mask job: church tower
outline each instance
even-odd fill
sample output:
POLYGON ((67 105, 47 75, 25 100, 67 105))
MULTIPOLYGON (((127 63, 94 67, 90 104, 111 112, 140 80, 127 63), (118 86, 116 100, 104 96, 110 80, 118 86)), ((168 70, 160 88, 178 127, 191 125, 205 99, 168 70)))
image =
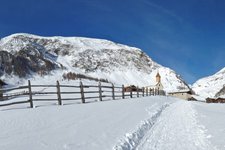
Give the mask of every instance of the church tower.
POLYGON ((157 72, 156 79, 156 83, 160 83, 161 81, 161 77, 159 73, 160 72, 157 72))
POLYGON ((163 86, 161 82, 161 77, 158 71, 156 77, 156 82, 155 89, 156 89, 162 92, 163 90, 163 86))

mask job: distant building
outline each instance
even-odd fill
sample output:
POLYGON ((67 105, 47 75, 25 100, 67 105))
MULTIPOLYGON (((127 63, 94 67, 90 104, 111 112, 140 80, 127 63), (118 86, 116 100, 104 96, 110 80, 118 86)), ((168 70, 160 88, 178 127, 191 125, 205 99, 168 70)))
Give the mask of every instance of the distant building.
POLYGON ((134 85, 132 85, 124 87, 124 92, 138 91, 141 91, 141 89, 140 89, 134 85))
POLYGON ((208 98, 206 99, 206 103, 225 103, 225 98, 221 97, 217 97, 219 98, 208 98))
POLYGON ((162 90, 163 90, 164 87, 163 86, 161 82, 161 77, 158 71, 156 77, 156 83, 158 84, 155 85, 155 89, 162 90))
POLYGON ((161 77, 159 73, 160 72, 157 72, 156 77, 156 84, 154 85, 146 86, 145 88, 145 92, 149 93, 151 96, 151 94, 154 95, 165 95, 165 93, 163 89, 164 88, 161 82, 161 77))
POLYGON ((174 92, 171 92, 167 94, 170 96, 171 96, 186 100, 195 100, 192 95, 192 94, 191 90, 187 89, 189 90, 182 90, 174 92))

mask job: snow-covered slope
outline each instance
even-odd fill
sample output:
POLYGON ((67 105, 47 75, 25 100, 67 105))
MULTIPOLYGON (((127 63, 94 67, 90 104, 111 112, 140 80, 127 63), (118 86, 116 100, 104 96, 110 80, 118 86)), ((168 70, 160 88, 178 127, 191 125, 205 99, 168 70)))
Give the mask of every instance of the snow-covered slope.
POLYGON ((162 83, 166 91, 173 91, 187 86, 183 79, 172 70, 166 67, 164 67, 155 62, 141 50, 137 48, 115 43, 107 40, 87 38, 77 37, 44 37, 28 34, 13 34, 0 40, 0 72, 1 78, 9 82, 12 77, 28 78, 30 77, 34 78, 38 74, 43 76, 50 74, 58 79, 61 78, 64 73, 73 72, 79 74, 83 74, 98 78, 102 78, 118 84, 134 84, 140 86, 155 85, 155 76, 158 70, 162 78, 162 83))
POLYGON ((216 97, 220 96, 225 95, 225 67, 215 74, 211 76, 210 76, 200 79, 193 84, 192 88, 195 92, 197 94, 204 97, 216 97))

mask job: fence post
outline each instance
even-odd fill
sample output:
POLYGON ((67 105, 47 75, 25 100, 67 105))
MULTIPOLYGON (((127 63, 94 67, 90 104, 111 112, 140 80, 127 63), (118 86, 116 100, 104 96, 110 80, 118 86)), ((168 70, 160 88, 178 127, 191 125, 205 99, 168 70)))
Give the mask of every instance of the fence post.
POLYGON ((3 100, 3 90, 2 92, 3 88, 2 90, 2 85, 0 85, 0 100, 3 100))
POLYGON ((4 99, 3 98, 3 97, 2 84, 1 86, 0 84, 0 100, 4 99))
POLYGON ((139 87, 137 85, 137 97, 139 97, 139 87))
POLYGON ((148 96, 148 93, 149 89, 147 88, 146 92, 146 96, 148 96))
POLYGON ((33 108, 34 106, 33 105, 32 92, 31 87, 31 83, 29 79, 28 81, 28 85, 29 97, 30 107, 33 108))
POLYGON ((82 81, 80 81, 80 88, 81 98, 81 102, 84 103, 85 103, 84 90, 82 81))
POLYGON ((115 90, 113 82, 112 85, 112 99, 115 100, 115 90))
POLYGON ((101 83, 100 81, 98 87, 99 85, 99 100, 102 101, 102 94, 101 83))
POLYGON ((145 88, 143 86, 142 91, 142 95, 144 98, 144 92, 145 88))
POLYGON ((132 92, 132 88, 130 91, 130 98, 132 98, 133 97, 132 92))
POLYGON ((62 103, 61 94, 59 81, 57 81, 57 86, 56 84, 57 89, 57 93, 58 101, 58 105, 62 105, 62 103))
POLYGON ((122 85, 122 99, 124 99, 125 97, 124 91, 125 93, 124 85, 122 85))

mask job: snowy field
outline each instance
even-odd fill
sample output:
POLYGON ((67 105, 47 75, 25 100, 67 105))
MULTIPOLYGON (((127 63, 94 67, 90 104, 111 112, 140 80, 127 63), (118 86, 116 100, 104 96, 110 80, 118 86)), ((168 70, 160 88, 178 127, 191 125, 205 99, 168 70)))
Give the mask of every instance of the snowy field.
POLYGON ((55 105, 50 105, 31 109, 29 108, 5 110, 0 110, 0 150, 105 150, 109 149, 120 150, 130 150, 134 149, 143 150, 212 150, 216 149, 221 150, 225 149, 225 104, 209 104, 198 102, 190 102, 168 97, 153 96, 151 97, 138 98, 110 101, 96 102, 84 104, 74 104, 61 106, 55 105))

